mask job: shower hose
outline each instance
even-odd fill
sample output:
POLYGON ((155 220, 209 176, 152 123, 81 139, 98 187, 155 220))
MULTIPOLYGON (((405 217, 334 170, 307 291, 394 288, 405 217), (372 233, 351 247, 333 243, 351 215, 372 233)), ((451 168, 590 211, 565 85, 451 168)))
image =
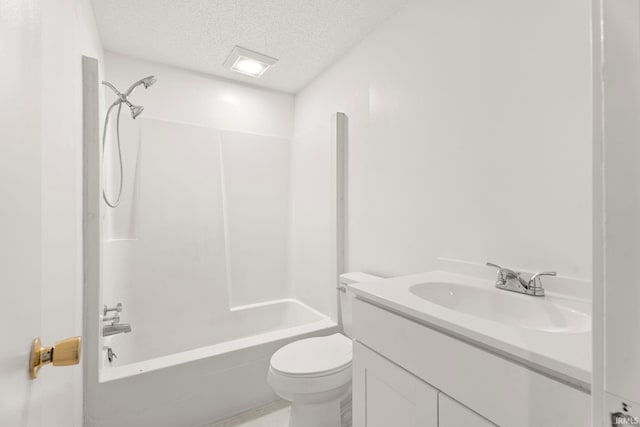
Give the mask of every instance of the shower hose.
POLYGON ((103 183, 104 181, 104 165, 106 145, 106 137, 110 114, 113 108, 117 105, 118 107, 116 121, 116 143, 119 166, 119 188, 115 201, 111 201, 106 193, 104 182, 103 187, 102 195, 105 202, 110 208, 115 208, 120 204, 123 187, 123 163, 120 136, 120 117, 122 105, 122 102, 116 102, 111 105, 108 110, 105 118, 105 122, 103 130, 102 158, 103 160, 103 183))

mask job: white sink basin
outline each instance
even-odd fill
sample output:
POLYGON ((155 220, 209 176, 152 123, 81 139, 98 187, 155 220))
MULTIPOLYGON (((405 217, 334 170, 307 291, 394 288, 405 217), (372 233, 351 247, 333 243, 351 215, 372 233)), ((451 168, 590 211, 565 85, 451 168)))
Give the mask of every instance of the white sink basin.
POLYGON ((586 308, 572 301, 555 300, 548 296, 544 297, 535 297, 492 288, 487 289, 454 283, 438 282, 427 282, 410 286, 409 291, 414 295, 427 301, 458 312, 508 325, 546 332, 574 333, 587 332, 591 330, 591 317, 587 312, 586 308))

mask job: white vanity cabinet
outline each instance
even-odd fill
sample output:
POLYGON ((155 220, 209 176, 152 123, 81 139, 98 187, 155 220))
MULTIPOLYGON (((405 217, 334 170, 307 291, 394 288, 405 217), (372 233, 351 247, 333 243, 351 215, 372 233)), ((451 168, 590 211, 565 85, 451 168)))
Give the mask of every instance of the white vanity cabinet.
POLYGON ((586 426, 590 425, 590 397, 589 393, 565 382, 557 380, 485 349, 376 305, 357 299, 354 303, 353 412, 353 427, 429 427, 433 426, 448 427, 471 426, 475 427, 502 426, 515 427, 586 426))

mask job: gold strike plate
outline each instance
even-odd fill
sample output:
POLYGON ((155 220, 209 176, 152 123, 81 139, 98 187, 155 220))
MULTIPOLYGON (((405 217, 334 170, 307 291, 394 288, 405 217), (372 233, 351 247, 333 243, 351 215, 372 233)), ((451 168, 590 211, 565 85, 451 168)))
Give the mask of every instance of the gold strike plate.
POLYGON ((36 378, 40 368, 45 365, 51 363, 55 366, 65 366, 78 364, 80 360, 81 348, 81 337, 77 337, 69 338, 58 342, 52 347, 43 347, 39 338, 33 340, 29 362, 29 374, 32 379, 36 378))

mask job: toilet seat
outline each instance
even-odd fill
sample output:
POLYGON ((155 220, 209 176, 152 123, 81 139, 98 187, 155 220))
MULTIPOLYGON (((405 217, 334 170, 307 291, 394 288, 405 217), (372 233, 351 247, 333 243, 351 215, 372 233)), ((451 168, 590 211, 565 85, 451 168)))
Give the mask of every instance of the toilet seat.
POLYGON ((350 369, 352 361, 352 341, 344 335, 337 333, 329 336, 308 338, 291 343, 281 348, 275 352, 271 359, 271 370, 275 373, 283 376, 305 378, 325 377, 350 369))

